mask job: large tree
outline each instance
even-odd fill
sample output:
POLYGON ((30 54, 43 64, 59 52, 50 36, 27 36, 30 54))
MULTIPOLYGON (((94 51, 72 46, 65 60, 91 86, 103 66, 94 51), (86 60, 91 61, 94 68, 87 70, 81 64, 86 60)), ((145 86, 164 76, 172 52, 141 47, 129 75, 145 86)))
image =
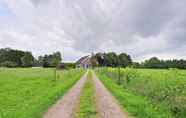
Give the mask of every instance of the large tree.
POLYGON ((121 53, 118 57, 118 61, 120 66, 125 67, 126 67, 132 64, 132 60, 129 54, 128 56, 126 53, 121 53))
POLYGON ((105 57, 105 63, 107 66, 116 67, 118 64, 118 58, 117 54, 113 52, 110 52, 106 54, 105 55, 104 59, 105 57))
POLYGON ((22 58, 24 57, 27 52, 22 51, 20 50, 16 50, 8 48, 3 48, 5 49, 0 49, 0 66, 5 66, 10 67, 8 66, 15 67, 19 67, 23 66, 23 63, 22 58))
POLYGON ((154 57, 150 58, 150 59, 145 61, 143 64, 145 68, 164 68, 165 67, 164 63, 165 65, 164 61, 159 60, 157 57, 154 57))
POLYGON ((35 58, 34 60, 34 58, 32 54, 30 53, 32 52, 25 52, 24 56, 21 58, 23 68, 24 67, 29 67, 33 66, 35 58))
POLYGON ((104 64, 105 60, 105 57, 104 59, 105 55, 104 53, 98 53, 94 55, 94 57, 97 61, 99 66, 105 66, 105 62, 104 64))
POLYGON ((59 64, 62 60, 60 52, 57 52, 53 53, 51 61, 50 66, 55 67, 59 64))
POLYGON ((44 67, 55 67, 60 63, 61 63, 62 60, 60 52, 55 52, 55 53, 47 55, 44 55, 44 57, 40 56, 39 55, 39 60, 38 58, 40 65, 42 65, 44 67))

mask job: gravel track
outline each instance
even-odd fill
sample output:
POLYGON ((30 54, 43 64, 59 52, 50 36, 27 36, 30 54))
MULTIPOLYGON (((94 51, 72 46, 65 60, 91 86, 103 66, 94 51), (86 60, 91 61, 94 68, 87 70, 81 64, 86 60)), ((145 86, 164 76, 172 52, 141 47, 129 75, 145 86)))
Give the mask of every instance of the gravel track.
POLYGON ((75 110, 75 108, 78 103, 81 91, 85 82, 87 79, 87 73, 70 89, 60 100, 59 99, 55 105, 54 105, 45 113, 43 118, 73 118, 73 114, 75 110))
MULTIPOLYGON (((82 89, 87 79, 87 76, 88 72, 69 90, 69 92, 64 95, 60 100, 59 99, 55 105, 54 105, 45 113, 43 118, 74 118, 74 114, 78 105, 81 92, 82 89)), ((127 114, 128 113, 123 112, 121 108, 118 104, 116 100, 97 77, 94 72, 92 72, 93 76, 92 77, 95 90, 96 105, 98 113, 97 117, 100 118, 129 118, 127 114)))
POLYGON ((97 107, 98 111, 98 117, 101 118, 129 118, 127 114, 123 112, 121 108, 117 103, 117 102, 113 96, 111 94, 105 87, 102 83, 97 77, 93 71, 93 79, 95 87, 97 107))

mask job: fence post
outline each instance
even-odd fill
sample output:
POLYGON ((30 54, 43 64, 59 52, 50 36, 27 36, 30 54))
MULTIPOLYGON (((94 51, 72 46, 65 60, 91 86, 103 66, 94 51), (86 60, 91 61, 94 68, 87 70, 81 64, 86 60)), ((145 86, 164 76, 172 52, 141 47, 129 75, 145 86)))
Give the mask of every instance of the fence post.
POLYGON ((57 69, 55 67, 54 69, 54 80, 56 83, 57 77, 57 71, 56 73, 57 69))
POLYGON ((121 74, 120 65, 118 68, 118 83, 120 86, 121 82, 121 74))

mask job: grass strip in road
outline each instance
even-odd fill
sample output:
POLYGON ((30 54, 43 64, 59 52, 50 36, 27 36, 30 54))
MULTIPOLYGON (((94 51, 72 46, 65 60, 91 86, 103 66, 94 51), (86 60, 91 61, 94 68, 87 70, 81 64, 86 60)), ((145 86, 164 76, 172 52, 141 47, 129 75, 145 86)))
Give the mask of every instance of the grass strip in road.
POLYGON ((80 101, 77 107, 76 113, 75 114, 75 118, 96 118, 97 113, 96 111, 95 96, 94 86, 93 83, 91 70, 90 72, 89 70, 88 77, 87 81, 86 81, 84 86, 82 92, 81 91, 80 101))
POLYGON ((123 108, 123 110, 127 111, 129 114, 130 115, 139 118, 172 118, 171 114, 168 111, 165 107, 158 107, 153 105, 149 100, 142 96, 137 95, 125 89, 121 86, 117 85, 113 80, 104 75, 98 73, 98 76, 105 86, 115 97, 123 108))

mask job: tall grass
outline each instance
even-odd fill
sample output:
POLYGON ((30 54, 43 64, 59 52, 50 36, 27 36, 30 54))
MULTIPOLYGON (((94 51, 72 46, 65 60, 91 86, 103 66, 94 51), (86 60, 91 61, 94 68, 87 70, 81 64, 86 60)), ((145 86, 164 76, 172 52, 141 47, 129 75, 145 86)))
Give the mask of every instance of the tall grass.
MULTIPOLYGON (((126 68, 128 69, 123 69, 122 68, 120 78, 121 76, 121 80, 120 80, 122 84, 120 86, 134 94, 136 94, 144 97, 148 99, 152 104, 158 108, 162 107, 162 106, 167 108, 168 112, 170 112, 174 118, 185 118, 186 114, 186 71, 184 70, 171 69, 169 70, 163 70, 143 69, 136 69, 126 68)), ((111 68, 107 69, 103 69, 102 72, 100 71, 102 75, 106 75, 108 78, 112 78, 113 82, 118 83, 118 70, 116 69, 111 68)))

